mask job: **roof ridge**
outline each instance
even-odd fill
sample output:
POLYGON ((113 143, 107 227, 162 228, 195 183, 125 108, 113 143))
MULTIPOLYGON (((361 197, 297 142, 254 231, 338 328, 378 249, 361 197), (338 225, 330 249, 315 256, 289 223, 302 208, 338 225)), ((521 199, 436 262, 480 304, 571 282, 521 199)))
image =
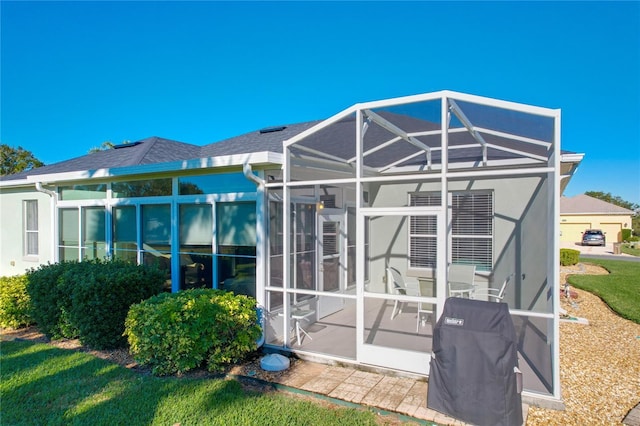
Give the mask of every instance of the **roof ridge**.
POLYGON ((141 165, 143 160, 157 142, 159 138, 156 136, 151 136, 153 137, 146 138, 140 141, 142 144, 142 149, 140 153, 134 158, 134 164, 141 165))

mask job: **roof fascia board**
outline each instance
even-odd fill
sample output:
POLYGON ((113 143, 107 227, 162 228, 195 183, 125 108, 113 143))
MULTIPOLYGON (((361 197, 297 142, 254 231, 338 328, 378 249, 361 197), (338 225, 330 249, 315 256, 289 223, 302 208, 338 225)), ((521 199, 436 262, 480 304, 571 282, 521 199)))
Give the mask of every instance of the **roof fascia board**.
POLYGON ((229 155, 188 160, 124 167, 99 169, 86 171, 36 175, 28 176, 26 180, 26 184, 32 184, 36 182, 60 182, 67 181, 84 180, 92 178, 105 178, 166 172, 173 172, 194 170, 210 168, 242 166, 246 162, 253 165, 266 164, 282 164, 282 154, 266 151, 253 153, 229 155))
POLYGON ((582 161, 585 155, 584 153, 573 153, 567 154, 561 154, 561 162, 566 163, 578 163, 582 161))

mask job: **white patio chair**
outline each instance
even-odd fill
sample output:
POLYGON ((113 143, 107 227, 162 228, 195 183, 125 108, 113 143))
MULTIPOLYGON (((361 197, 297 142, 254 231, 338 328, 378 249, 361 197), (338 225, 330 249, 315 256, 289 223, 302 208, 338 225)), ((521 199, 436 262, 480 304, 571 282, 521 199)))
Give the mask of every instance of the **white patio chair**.
POLYGON ((477 289, 473 294, 473 298, 478 299, 482 299, 487 298, 490 302, 492 298, 496 302, 501 302, 505 296, 506 290, 511 280, 514 276, 513 273, 508 276, 504 280, 502 285, 499 289, 495 288, 477 289))
MULTIPOLYGON (((387 267, 387 281, 389 289, 392 294, 417 296, 418 292, 417 288, 412 287, 408 287, 399 271, 391 267, 387 267)), ((396 300, 394 303, 394 307, 391 316, 391 321, 395 318, 397 310, 398 314, 402 313, 402 309, 404 302, 400 302, 396 300)))

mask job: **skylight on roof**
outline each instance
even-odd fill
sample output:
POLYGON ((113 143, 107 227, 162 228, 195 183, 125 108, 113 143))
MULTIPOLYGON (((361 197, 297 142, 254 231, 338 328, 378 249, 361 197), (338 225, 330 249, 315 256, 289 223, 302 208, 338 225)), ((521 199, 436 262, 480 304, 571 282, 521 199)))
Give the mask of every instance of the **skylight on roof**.
POLYGON ((277 132, 281 131, 287 128, 285 127, 287 126, 274 126, 270 127, 267 127, 259 130, 259 133, 262 134, 277 132))
POLYGON ((113 146, 113 149, 119 149, 131 147, 136 146, 142 143, 141 141, 135 141, 137 142, 132 142, 124 143, 116 145, 113 146))

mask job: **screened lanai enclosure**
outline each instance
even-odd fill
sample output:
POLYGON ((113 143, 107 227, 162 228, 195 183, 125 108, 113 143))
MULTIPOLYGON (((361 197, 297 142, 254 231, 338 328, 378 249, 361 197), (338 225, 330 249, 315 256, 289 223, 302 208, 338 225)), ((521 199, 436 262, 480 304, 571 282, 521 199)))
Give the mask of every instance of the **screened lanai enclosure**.
POLYGON ((558 254, 557 234, 560 185, 560 111, 449 92, 436 93, 358 104, 285 141, 282 171, 265 172, 268 232, 267 274, 264 302, 266 310, 266 343, 269 347, 290 350, 305 355, 427 375, 432 343, 432 330, 447 297, 465 297, 490 300, 489 293, 498 293, 506 281, 503 302, 507 302, 518 334, 518 355, 527 394, 556 401, 560 398, 558 356, 558 254), (471 277, 463 280, 453 277, 461 270, 471 270, 471 277))

